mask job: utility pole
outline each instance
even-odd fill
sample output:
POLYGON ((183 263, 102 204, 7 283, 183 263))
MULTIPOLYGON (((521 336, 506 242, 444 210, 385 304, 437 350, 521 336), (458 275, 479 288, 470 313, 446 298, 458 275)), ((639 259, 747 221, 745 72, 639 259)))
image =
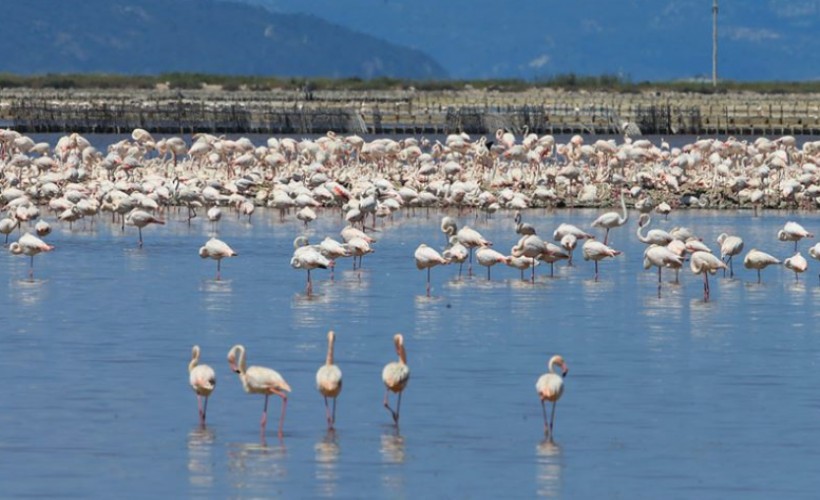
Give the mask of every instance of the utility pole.
POLYGON ((712 59, 712 83, 713 87, 717 87, 717 64, 718 42, 717 20, 718 12, 718 0, 713 0, 712 12, 713 16, 713 36, 712 59))

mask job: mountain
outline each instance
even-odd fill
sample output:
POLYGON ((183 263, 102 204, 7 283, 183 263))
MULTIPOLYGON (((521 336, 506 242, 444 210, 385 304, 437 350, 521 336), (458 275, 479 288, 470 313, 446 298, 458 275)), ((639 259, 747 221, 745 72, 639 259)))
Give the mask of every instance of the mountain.
MULTIPOLYGON (((491 78, 516 78, 533 79, 573 73, 581 75, 617 75, 632 81, 652 81, 712 77, 712 0, 504 0, 233 0, 264 6, 272 11, 310 13, 342 26, 430 54, 446 68, 451 77, 458 79, 491 78)), ((718 29, 719 43, 719 77, 732 80, 818 80, 820 74, 820 0, 723 1, 719 2, 718 29)))
POLYGON ((111 73, 151 75, 168 72, 192 72, 241 75, 332 77, 390 77, 420 79, 445 78, 447 74, 440 64, 419 50, 384 41, 374 36, 355 32, 309 14, 282 14, 244 3, 204 0, 26 0, 3 2, 3 27, 4 53, 0 63, 0 71, 24 75, 50 73, 111 73))

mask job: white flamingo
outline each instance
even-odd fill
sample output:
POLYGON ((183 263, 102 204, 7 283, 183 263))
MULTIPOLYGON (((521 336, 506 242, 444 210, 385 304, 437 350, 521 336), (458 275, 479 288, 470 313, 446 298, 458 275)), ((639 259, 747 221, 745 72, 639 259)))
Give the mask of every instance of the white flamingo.
POLYGON ((628 213, 626 207, 623 190, 621 192, 620 199, 623 216, 617 212, 614 211, 605 213, 598 217, 591 225, 593 227, 601 227, 606 229, 605 236, 603 243, 605 246, 608 242, 608 236, 610 229, 622 226, 628 221, 628 213))
POLYGON ((230 246, 223 241, 215 238, 210 238, 198 251, 200 257, 204 259, 209 258, 213 259, 217 261, 217 269, 216 280, 221 280, 221 260, 224 258, 229 258, 239 255, 230 246))
POLYGON ((402 335, 398 332, 394 337, 394 345, 398 356, 398 360, 385 365, 382 372, 382 380, 386 388, 384 402, 384 406, 391 414, 395 425, 398 426, 400 413, 401 396, 409 381, 410 374, 410 370, 407 364, 406 352, 402 335), (388 397, 390 392, 398 394, 396 410, 395 411, 390 407, 388 397))
POLYGON ((52 251, 55 247, 44 242, 44 241, 28 232, 27 232, 16 241, 9 246, 9 250, 12 254, 17 255, 23 254, 30 257, 29 275, 29 279, 33 281, 33 274, 34 256, 40 253, 52 251))
POLYGON ((427 271, 426 292, 428 297, 430 296, 430 290, 431 286, 430 282, 431 272, 432 268, 438 265, 446 265, 450 261, 434 249, 423 243, 417 247, 414 253, 415 262, 417 269, 421 270, 426 269, 427 271))
POLYGON ((757 271, 758 283, 761 283, 761 270, 764 269, 770 265, 781 264, 780 260, 769 254, 755 249, 751 249, 744 258, 744 266, 748 269, 754 269, 757 271))
POLYGON ((334 352, 335 334, 332 330, 327 333, 328 345, 326 360, 325 364, 318 369, 316 375, 316 383, 317 389, 324 398, 328 428, 333 429, 335 424, 336 400, 342 389, 342 371, 334 362, 334 352), (333 398, 333 407, 331 413, 328 403, 328 398, 333 398))

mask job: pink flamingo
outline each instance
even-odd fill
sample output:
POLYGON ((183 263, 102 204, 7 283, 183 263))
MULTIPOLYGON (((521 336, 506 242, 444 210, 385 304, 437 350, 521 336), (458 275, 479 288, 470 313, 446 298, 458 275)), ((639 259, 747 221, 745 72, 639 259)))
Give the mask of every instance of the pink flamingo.
POLYGON ((24 254, 30 257, 29 279, 33 281, 33 268, 34 256, 42 252, 49 252, 53 250, 53 246, 45 243, 44 241, 30 233, 26 232, 18 241, 13 243, 9 246, 9 250, 12 254, 17 255, 24 254))
POLYGON ((430 276, 432 267, 443 264, 445 265, 449 263, 449 260, 445 258, 434 249, 423 243, 415 250, 414 257, 417 269, 427 269, 427 274, 426 291, 428 298, 430 295, 430 276))
POLYGON ((200 354, 200 346, 194 345, 192 349, 192 357, 188 367, 189 375, 189 382, 193 390, 197 396, 198 407, 201 426, 205 426, 208 398, 215 388, 216 382, 216 378, 214 370, 208 365, 204 364, 199 364, 200 354))
POLYGON ((535 387, 541 401, 542 409, 544 420, 544 430, 547 437, 552 441, 555 410, 556 406, 563 393, 564 388, 563 383, 563 379, 568 373, 568 368, 562 356, 558 355, 553 355, 548 362, 548 372, 540 376, 537 381, 535 387), (546 411, 545 401, 552 402, 551 418, 548 423, 546 411), (562 371, 560 377, 555 371, 556 365, 561 367, 562 371))
POLYGON ((410 371, 406 361, 406 352, 404 346, 403 336, 398 332, 394 337, 394 343, 399 359, 384 366, 382 374, 382 379, 386 387, 384 402, 384 406, 391 414, 395 425, 398 427, 401 398, 403 392, 409 380, 410 375, 410 371), (392 410, 389 404, 388 396, 390 392, 398 394, 396 410, 392 410))
POLYGON ((215 238, 211 238, 199 250, 199 256, 204 259, 207 258, 215 259, 217 262, 217 270, 216 279, 217 281, 221 279, 221 259, 228 257, 233 257, 239 255, 231 247, 221 240, 215 238))
POLYGON ((336 401, 342 389, 342 373, 340 369, 334 362, 334 352, 335 334, 332 330, 327 333, 328 347, 326 361, 317 371, 316 376, 316 381, 317 389, 324 398, 327 420, 329 429, 333 429, 335 423, 336 401), (331 413, 328 404, 328 398, 333 398, 333 408, 331 413))
POLYGON ((267 411, 269 395, 274 394, 282 398, 282 409, 279 423, 278 434, 281 439, 283 432, 283 425, 285 417, 288 397, 287 393, 291 392, 291 388, 280 374, 274 370, 266 367, 255 366, 247 367, 246 362, 245 349, 243 345, 237 344, 230 349, 228 355, 228 361, 231 370, 238 374, 246 393, 265 394, 264 408, 260 424, 263 440, 267 419, 267 411))

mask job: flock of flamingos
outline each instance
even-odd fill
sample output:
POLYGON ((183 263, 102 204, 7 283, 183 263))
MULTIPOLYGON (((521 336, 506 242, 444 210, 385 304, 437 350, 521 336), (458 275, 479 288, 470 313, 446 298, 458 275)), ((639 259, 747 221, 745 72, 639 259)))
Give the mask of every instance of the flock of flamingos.
MULTIPOLYGON (((448 207, 488 215, 503 209, 515 214, 517 241, 508 254, 500 252, 473 227, 459 227, 455 218, 443 217, 441 227, 449 242, 442 252, 422 242, 413 254, 417 268, 426 271, 429 296, 431 268, 443 265, 467 263, 471 274, 473 258, 488 270, 501 263, 530 273, 532 283, 538 263, 571 262, 579 242, 584 260, 592 260, 598 280, 598 262, 622 254, 608 245, 610 231, 628 224, 627 201, 639 213, 636 237, 647 246, 643 256, 644 269, 657 268, 659 296, 664 268, 679 272, 687 259, 692 273, 703 275, 704 300, 709 300, 709 275, 722 269, 734 275, 733 258, 743 252, 743 241, 739 235, 720 234, 716 253, 688 228, 649 229, 652 213, 666 217, 672 210, 693 207, 816 208, 820 202, 820 140, 801 144, 791 135, 771 140, 701 139, 681 147, 639 139, 585 141, 580 135, 558 144, 552 135, 518 137, 500 129, 492 140, 454 133, 441 141, 414 138, 365 140, 355 135, 340 137, 332 133, 313 139, 270 138, 261 146, 246 138, 233 139, 198 133, 188 141, 180 137, 155 138, 142 128, 101 151, 76 132, 61 137, 53 147, 12 130, 0 129, 0 230, 11 253, 30 257, 29 277, 33 279, 34 256, 55 248, 44 240, 52 230, 40 211, 53 213, 53 222, 67 225, 107 213, 120 224, 137 227, 141 247, 144 227, 164 223, 171 207, 181 208, 187 221, 203 215, 215 224, 227 209, 250 218, 258 206, 277 210, 282 220, 292 211, 307 227, 322 208, 339 208, 347 225, 341 232, 342 242, 329 237, 314 245, 303 235, 295 239, 291 266, 307 271, 306 294, 312 294, 311 270, 333 268, 338 259, 352 257, 354 264, 373 251, 375 222, 401 210, 448 207), (543 240, 523 217, 529 207, 607 207, 618 204, 620 210, 605 212, 584 228, 562 223, 553 231, 553 242, 543 240), (21 236, 8 243, 15 230, 21 236)), ((275 370, 246 364, 245 347, 236 344, 228 353, 229 364, 247 392, 266 395, 261 427, 264 436, 269 395, 279 395, 283 401, 279 430, 281 436, 289 386, 275 370)), ((567 365, 560 356, 553 356, 536 386, 544 414, 545 433, 551 437, 555 404, 562 394, 567 365), (553 402, 552 417, 547 419, 546 402, 553 402)), ((403 336, 393 338, 399 359, 384 366, 385 406, 398 426, 401 394, 409 379, 403 336), (389 405, 388 393, 399 394, 395 410, 389 405)), ((317 372, 317 388, 324 397, 329 428, 335 423, 335 399, 341 391, 341 371, 333 362, 334 333, 329 332, 327 362, 317 372)), ((200 351, 195 345, 189 367, 191 385, 198 396, 201 422, 204 426, 208 396, 215 387, 214 370, 198 363, 200 351)), ((795 254, 781 262, 796 275, 807 271, 807 260, 798 250, 798 241, 814 236, 797 222, 787 222, 775 237, 794 243, 795 254)), ((218 280, 221 276, 221 260, 237 255, 226 242, 211 237, 199 250, 199 256, 216 260, 218 280)), ((767 253, 753 248, 743 256, 744 267, 758 271, 782 261, 767 253)), ((808 250, 809 256, 820 261, 820 242, 808 250)))

